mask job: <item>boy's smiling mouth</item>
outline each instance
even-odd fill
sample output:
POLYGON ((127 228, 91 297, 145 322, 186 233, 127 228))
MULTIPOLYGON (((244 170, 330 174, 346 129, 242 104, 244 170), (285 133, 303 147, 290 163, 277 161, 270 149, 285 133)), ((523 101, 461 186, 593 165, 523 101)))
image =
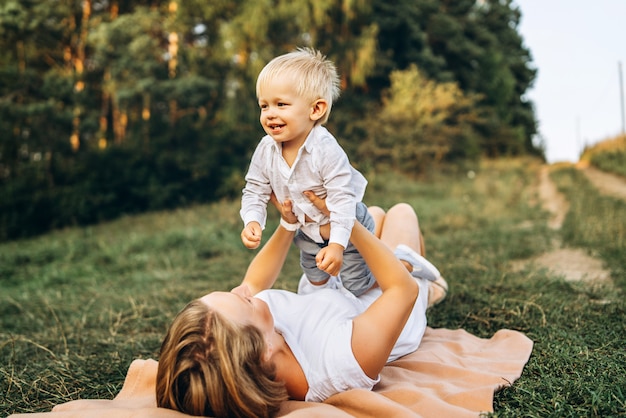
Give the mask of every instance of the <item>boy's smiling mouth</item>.
POLYGON ((269 124, 271 125, 267 125, 269 129, 273 132, 278 132, 282 130, 282 128, 286 125, 282 124, 269 124))

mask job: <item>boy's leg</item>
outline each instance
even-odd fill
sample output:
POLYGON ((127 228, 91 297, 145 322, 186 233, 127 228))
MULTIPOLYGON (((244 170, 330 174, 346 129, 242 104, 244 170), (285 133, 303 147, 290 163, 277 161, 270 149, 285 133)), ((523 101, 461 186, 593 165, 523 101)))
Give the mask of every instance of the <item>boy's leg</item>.
POLYGON ((317 268, 317 264, 315 258, 322 247, 321 246, 299 230, 298 230, 294 237, 294 243, 300 251, 300 263, 303 271, 307 278, 313 285, 325 283, 329 278, 329 274, 317 268))
MULTIPOLYGON (((348 246, 344 252, 343 262, 340 273, 341 281, 344 287, 356 296, 360 295, 371 288, 375 284, 375 279, 366 264, 363 258, 351 242, 349 242, 348 246)), ((358 202, 356 210, 356 220, 374 234, 375 224, 373 217, 369 213, 365 204, 358 202)))

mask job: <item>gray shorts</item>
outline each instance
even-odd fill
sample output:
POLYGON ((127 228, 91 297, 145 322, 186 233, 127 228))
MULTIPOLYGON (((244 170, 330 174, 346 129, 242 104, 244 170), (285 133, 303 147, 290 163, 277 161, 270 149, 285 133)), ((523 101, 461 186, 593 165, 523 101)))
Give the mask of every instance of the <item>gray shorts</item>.
MULTIPOLYGON (((356 296, 360 295, 371 288, 375 281, 374 277, 360 254, 350 241, 347 247, 344 251, 343 263, 340 272, 340 278, 344 287, 356 296)), ((298 230, 294 238, 294 244, 300 249, 300 260, 301 266, 308 280, 313 284, 322 282, 329 277, 329 274, 317 268, 315 258, 319 251, 328 245, 328 242, 322 243, 317 243, 299 230, 298 230)), ((369 213, 365 204, 358 202, 356 209, 356 220, 373 233, 375 225, 373 219, 369 213)))

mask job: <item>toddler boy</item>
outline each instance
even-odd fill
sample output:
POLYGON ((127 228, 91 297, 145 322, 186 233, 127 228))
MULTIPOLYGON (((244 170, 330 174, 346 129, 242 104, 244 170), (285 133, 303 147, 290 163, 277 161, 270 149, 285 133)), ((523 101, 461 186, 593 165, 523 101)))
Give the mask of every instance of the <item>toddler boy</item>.
POLYGON ((339 79, 335 66, 318 51, 303 48, 275 58, 264 67, 257 79, 256 92, 261 111, 260 121, 267 135, 261 139, 252 157, 242 198, 241 216, 245 225, 241 235, 242 241, 247 248, 253 249, 259 246, 267 215, 267 205, 273 192, 280 203, 289 202, 298 223, 288 224, 281 217, 281 223, 287 230, 297 230, 293 241, 300 250, 301 265, 309 282, 317 288, 323 287, 331 276, 340 276, 343 286, 357 296, 371 288, 375 280, 364 261, 349 239, 355 219, 373 232, 374 222, 362 201, 367 183, 363 175, 351 166, 347 155, 330 132, 323 125, 328 119, 333 103, 339 96, 339 79), (310 191, 325 200, 331 216, 323 215, 304 195, 304 191, 310 191), (330 238, 326 241, 320 236, 319 227, 330 222, 330 238))

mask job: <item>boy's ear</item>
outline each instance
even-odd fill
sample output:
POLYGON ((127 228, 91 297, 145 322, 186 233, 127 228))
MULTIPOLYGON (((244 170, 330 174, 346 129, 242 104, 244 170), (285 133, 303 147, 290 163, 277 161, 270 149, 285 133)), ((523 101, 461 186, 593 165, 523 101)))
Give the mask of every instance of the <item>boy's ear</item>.
POLYGON ((313 104, 311 108, 311 111, 310 116, 311 120, 315 122, 321 119, 326 113, 328 109, 328 105, 326 101, 323 99, 317 99, 313 104))

